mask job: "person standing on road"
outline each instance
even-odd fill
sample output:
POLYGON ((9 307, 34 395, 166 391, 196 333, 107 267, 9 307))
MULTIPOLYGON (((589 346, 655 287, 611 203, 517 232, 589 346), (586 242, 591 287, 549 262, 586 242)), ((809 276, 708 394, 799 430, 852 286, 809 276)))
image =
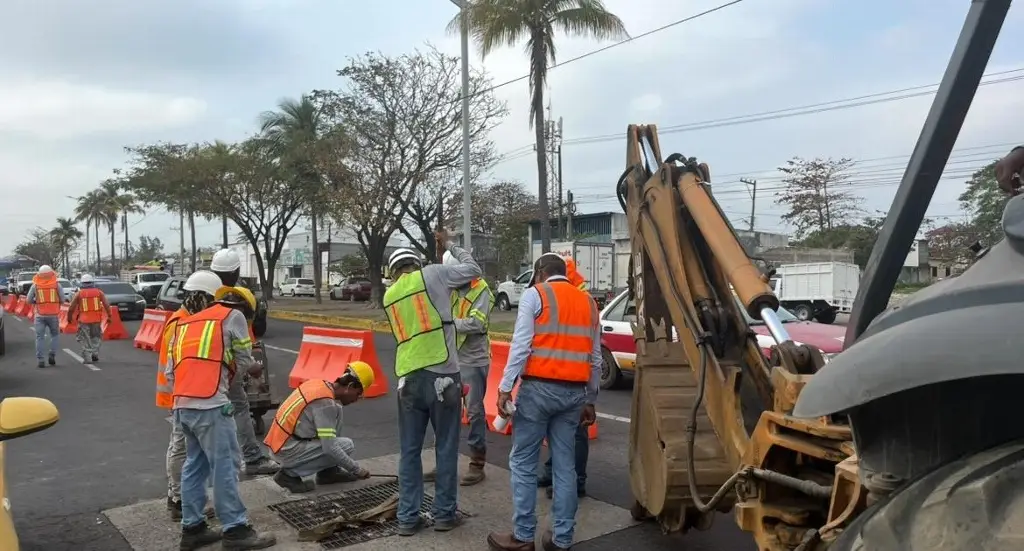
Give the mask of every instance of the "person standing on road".
POLYGON ((109 318, 109 305, 103 292, 94 285, 94 277, 90 274, 83 274, 80 279, 80 288, 70 300, 67 316, 69 321, 77 319, 78 327, 76 338, 82 349, 81 353, 84 364, 89 365, 99 360, 99 352, 102 342, 102 322, 104 318, 109 318))
POLYGON ((574 460, 574 440, 578 425, 592 425, 596 417, 595 409, 601 365, 600 334, 596 304, 589 295, 566 280, 566 262, 556 254, 548 253, 538 258, 534 266, 534 283, 521 297, 508 358, 499 387, 498 414, 508 419, 512 392, 517 380, 521 380, 512 421, 514 429, 512 433, 513 443, 509 459, 514 509, 514 530, 510 533, 490 533, 488 539, 489 548, 500 551, 527 551, 533 549, 536 529, 536 504, 537 472, 542 442, 546 436, 552 457, 554 492, 551 512, 553 531, 545 531, 541 539, 544 551, 554 551, 570 548, 573 541, 578 501, 574 460))
POLYGON ((264 441, 283 467, 274 477, 274 481, 280 486, 294 493, 304 493, 314 490, 315 486, 340 483, 369 478, 370 474, 351 457, 355 447, 352 439, 339 436, 342 429, 343 408, 354 403, 362 397, 364 390, 373 384, 375 377, 372 367, 364 361, 353 361, 347 367, 345 373, 334 382, 311 379, 299 385, 280 406, 264 441), (314 476, 317 485, 302 478, 314 476))
POLYGON ((420 527, 420 509, 423 497, 422 447, 428 422, 432 425, 435 436, 435 453, 437 468, 433 511, 435 531, 449 531, 457 526, 458 465, 462 388, 456 343, 456 334, 451 311, 452 293, 481 276, 483 272, 468 251, 447 242, 447 233, 437 233, 439 252, 448 249, 459 263, 452 265, 434 264, 423 267, 420 255, 409 249, 398 249, 390 256, 388 264, 393 283, 385 292, 383 305, 397 343, 395 369, 398 380, 398 413, 400 444, 398 524, 400 536, 412 536, 420 527))
MULTIPOLYGON (((269 456, 256 435, 252 420, 248 395, 242 377, 237 377, 230 388, 228 395, 234 408, 234 412, 245 475, 251 476, 276 474, 281 466, 269 456)), ((219 277, 222 287, 213 295, 219 300, 227 298, 225 295, 234 294, 240 295, 245 302, 237 304, 251 303, 248 310, 243 308, 250 337, 253 340, 252 323, 256 311, 255 298, 247 289, 237 286, 240 275, 241 262, 238 253, 230 249, 222 249, 213 255, 211 262, 211 270, 219 277)))
POLYGON ((35 309, 34 315, 35 347, 38 368, 45 368, 44 356, 46 333, 50 334, 50 346, 46 361, 50 366, 56 365, 56 355, 59 348, 59 315, 62 302, 62 292, 55 271, 48 265, 43 265, 32 279, 32 283, 26 296, 27 303, 34 305, 35 309))
MULTIPOLYGON (((453 320, 456 332, 456 344, 462 382, 470 386, 467 402, 469 424, 468 443, 470 454, 469 468, 460 481, 460 485, 469 487, 485 479, 487 423, 484 408, 484 399, 490 362, 489 318, 495 302, 493 294, 484 278, 478 278, 453 293, 453 320)), ((443 265, 453 266, 459 263, 449 250, 443 254, 443 265)), ((436 468, 424 476, 424 482, 433 482, 436 478, 436 468)))
POLYGON ((228 388, 239 371, 258 371, 261 367, 252 360, 251 343, 243 313, 217 302, 207 290, 188 293, 184 301, 185 309, 196 313, 180 318, 168 344, 168 360, 165 375, 172 389, 174 422, 185 436, 186 457, 181 474, 182 530, 180 549, 186 551, 194 550, 221 540, 224 550, 264 549, 277 544, 274 536, 257 533, 250 524, 246 508, 239 494, 239 454, 237 432, 228 388), (223 528, 222 534, 212 531, 206 523, 204 509, 207 501, 206 482, 212 477, 214 492, 214 508, 223 528))
MULTIPOLYGON (((168 481, 167 506, 172 521, 182 521, 181 480, 182 468, 186 458, 186 441, 180 425, 174 423, 172 411, 174 403, 172 386, 168 380, 165 371, 168 361, 170 344, 173 336, 177 332, 178 322, 184 317, 199 313, 207 304, 201 300, 189 299, 183 301, 182 306, 172 314, 164 324, 160 345, 156 384, 156 406, 168 411, 168 420, 172 427, 166 457, 166 470, 168 481), (196 310, 190 311, 189 306, 196 310)), ((193 274, 187 279, 183 287, 187 299, 189 295, 200 293, 212 296, 221 285, 220 280, 215 274, 207 271, 201 271, 193 274)), ((206 517, 212 516, 213 511, 207 508, 206 517)))

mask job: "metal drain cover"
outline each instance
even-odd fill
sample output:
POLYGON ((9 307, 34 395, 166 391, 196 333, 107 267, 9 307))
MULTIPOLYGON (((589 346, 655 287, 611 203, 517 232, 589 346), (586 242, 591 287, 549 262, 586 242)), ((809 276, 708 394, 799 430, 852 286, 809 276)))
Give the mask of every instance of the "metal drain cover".
MULTIPOLYGON (((286 522, 297 530, 309 529, 338 516, 343 512, 357 514, 371 509, 380 505, 399 492, 398 480, 320 496, 314 499, 304 499, 272 505, 268 508, 274 511, 286 522)), ((319 542, 322 547, 329 550, 337 549, 388 536, 397 535, 398 524, 396 520, 389 520, 383 523, 342 530, 319 542)), ((433 524, 431 509, 433 502, 433 496, 425 491, 420 514, 422 521, 428 526, 433 524)), ((457 510, 457 517, 464 518, 471 516, 461 510, 457 510)))

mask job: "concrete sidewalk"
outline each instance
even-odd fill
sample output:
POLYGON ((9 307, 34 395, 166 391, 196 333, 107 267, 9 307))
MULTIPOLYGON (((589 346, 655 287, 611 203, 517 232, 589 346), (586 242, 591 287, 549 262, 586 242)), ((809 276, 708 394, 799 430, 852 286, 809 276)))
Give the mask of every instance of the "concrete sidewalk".
MULTIPOLYGON (((469 515, 463 525, 448 533, 440 533, 427 529, 412 537, 387 536, 344 547, 347 551, 365 551, 397 549, 444 549, 448 551, 478 551, 487 547, 486 539, 488 532, 511 530, 512 508, 509 484, 510 471, 488 464, 486 481, 475 486, 459 488, 459 509, 469 515)), ((272 505, 381 484, 388 480, 379 478, 325 487, 314 493, 297 496, 279 487, 268 476, 241 482, 241 493, 258 530, 272 532, 278 537, 278 545, 272 549, 283 551, 316 551, 324 548, 317 542, 298 542, 298 533, 275 512, 270 509, 272 505)), ((136 551, 175 551, 180 537, 180 524, 169 520, 164 499, 160 498, 102 512, 136 551)), ((577 516, 576 543, 586 541, 635 525, 628 510, 589 498, 583 498, 577 516)), ((360 461, 363 467, 376 474, 397 474, 398 454, 360 461)), ((539 492, 537 502, 538 524, 537 539, 550 522, 547 517, 550 501, 539 492)), ((424 472, 434 467, 433 448, 423 453, 424 472)), ((425 484, 426 495, 433 495, 433 484, 425 484)), ((459 462, 463 469, 468 462, 468 457, 459 462)))

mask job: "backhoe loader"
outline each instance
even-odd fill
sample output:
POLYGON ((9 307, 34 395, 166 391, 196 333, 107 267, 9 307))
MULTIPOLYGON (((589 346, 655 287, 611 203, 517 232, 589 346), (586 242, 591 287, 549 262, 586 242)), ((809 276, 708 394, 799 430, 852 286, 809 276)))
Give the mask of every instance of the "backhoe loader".
POLYGON ((1024 325, 1024 197, 1010 199, 1003 216, 1005 238, 960 276, 937 283, 882 313, 967 113, 1011 1, 975 0, 866 270, 845 340, 845 350, 826 365, 816 348, 795 344, 777 318, 778 301, 767 284, 770 275, 755 267, 711 193, 712 173, 707 165, 678 153, 663 157, 655 125, 631 125, 627 132, 627 167, 615 188, 631 231, 630 290, 637 304, 637 367, 633 392, 630 440, 630 473, 635 519, 655 519, 666 532, 709 528, 716 512, 732 511, 740 528, 751 533, 759 551, 995 551, 1024 549, 1024 345, 1017 325, 1024 325), (766 360, 739 307, 752 317, 764 321, 777 344, 766 360))

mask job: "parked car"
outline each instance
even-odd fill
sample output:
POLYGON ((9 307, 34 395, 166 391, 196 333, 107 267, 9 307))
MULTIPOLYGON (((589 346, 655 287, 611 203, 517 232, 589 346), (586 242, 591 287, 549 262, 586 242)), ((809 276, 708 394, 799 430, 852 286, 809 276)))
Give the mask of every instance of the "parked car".
POLYGON ((20 296, 26 295, 31 287, 33 278, 37 272, 33 271, 28 272, 21 272, 17 275, 15 284, 11 291, 20 296))
POLYGON ((155 306, 157 302, 157 296, 165 281, 171 277, 167 272, 140 271, 140 272, 130 272, 128 282, 147 302, 147 306, 155 306))
POLYGON ((103 292, 110 306, 117 308, 120 316, 123 320, 131 319, 140 320, 144 317, 146 306, 146 301, 132 286, 124 282, 116 281, 96 280, 94 286, 103 292))
POLYGON ((349 277, 331 289, 329 294, 331 300, 341 300, 362 301, 369 300, 371 293, 372 285, 370 279, 365 277, 349 277))
POLYGON ((9 291, 8 284, 8 280, 5 276, 4 278, 0 278, 0 296, 7 295, 9 291))
POLYGON ((281 295, 300 296, 304 295, 309 296, 315 296, 314 285, 314 280, 309 278, 287 278, 280 286, 280 291, 281 295))
MULTIPOLYGON (((171 276, 164 283, 157 295, 156 307, 167 311, 174 312, 180 308, 184 294, 183 286, 187 278, 180 276, 171 276)), ((257 286, 246 284, 244 277, 239 283, 252 290, 257 302, 257 309, 253 323, 253 331, 257 338, 266 335, 268 303, 257 286)))
POLYGON ((58 278, 58 283, 60 287, 62 295, 62 300, 69 303, 76 290, 75 286, 71 281, 66 278, 58 278))
MULTIPOLYGON (((52 402, 43 398, 29 397, 9 397, 0 402, 0 499, 4 505, 0 509, 0 549, 7 551, 17 551, 20 547, 11 512, 11 505, 7 492, 5 470, 5 446, 7 441, 47 429, 59 421, 59 412, 52 402)), ((16 481, 22 478, 16 477, 16 481)))
MULTIPOLYGON (((633 331, 631 324, 636 321, 636 308, 633 300, 628 299, 628 291, 624 291, 600 312, 602 335, 601 339, 603 358, 601 389, 611 389, 620 385, 625 374, 630 374, 634 371, 636 358, 636 349, 633 331)), ((827 361, 843 350, 845 328, 837 326, 799 320, 794 314, 780 307, 777 313, 780 320, 796 343, 814 346, 821 350, 827 361)), ((747 314, 745 308, 739 307, 750 327, 757 335, 757 341, 766 357, 770 355, 771 348, 775 343, 763 321, 755 320, 747 314)))

